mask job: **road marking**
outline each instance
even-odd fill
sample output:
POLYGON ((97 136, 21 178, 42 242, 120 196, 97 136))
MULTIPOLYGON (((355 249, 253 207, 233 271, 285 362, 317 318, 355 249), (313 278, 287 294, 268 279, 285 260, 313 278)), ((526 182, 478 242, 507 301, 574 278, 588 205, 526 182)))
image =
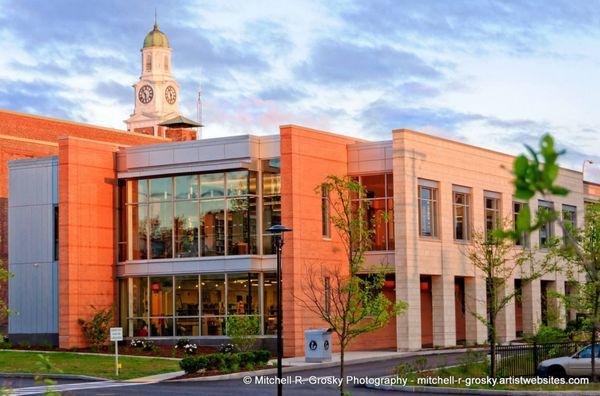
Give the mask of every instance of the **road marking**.
POLYGON ((9 390, 9 395, 19 396, 24 395, 29 395, 42 394, 48 391, 61 392, 92 389, 100 389, 116 387, 131 386, 149 384, 145 382, 126 382, 104 381, 95 381, 93 382, 88 382, 72 384, 53 385, 28 387, 9 390))

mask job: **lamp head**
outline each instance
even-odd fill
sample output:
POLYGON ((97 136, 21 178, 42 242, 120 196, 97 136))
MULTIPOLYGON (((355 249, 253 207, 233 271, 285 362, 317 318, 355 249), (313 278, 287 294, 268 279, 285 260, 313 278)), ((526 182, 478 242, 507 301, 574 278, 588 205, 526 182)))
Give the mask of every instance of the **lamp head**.
POLYGON ((281 235, 283 233, 292 231, 292 229, 282 225, 274 225, 272 226, 265 231, 267 231, 273 234, 277 234, 281 235))

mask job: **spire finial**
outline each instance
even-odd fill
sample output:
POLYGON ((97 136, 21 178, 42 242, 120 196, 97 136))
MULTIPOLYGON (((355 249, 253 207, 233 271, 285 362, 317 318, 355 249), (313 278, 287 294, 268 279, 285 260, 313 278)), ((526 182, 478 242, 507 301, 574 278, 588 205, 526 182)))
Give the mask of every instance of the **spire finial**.
POLYGON ((154 30, 158 30, 157 15, 157 10, 155 6, 155 17, 154 26, 154 30))

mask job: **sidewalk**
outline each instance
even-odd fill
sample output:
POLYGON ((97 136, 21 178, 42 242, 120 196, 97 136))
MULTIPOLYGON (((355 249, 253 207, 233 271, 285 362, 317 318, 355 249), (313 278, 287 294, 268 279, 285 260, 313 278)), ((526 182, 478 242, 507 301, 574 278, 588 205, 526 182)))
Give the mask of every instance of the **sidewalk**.
MULTIPOLYGON (((463 353, 469 350, 483 350, 486 348, 462 348, 458 349, 432 349, 416 351, 399 352, 395 351, 350 351, 345 353, 345 364, 355 364, 368 362, 388 360, 405 357, 420 356, 427 356, 445 353, 463 353)), ((340 353, 333 353, 331 361, 320 363, 311 363, 305 362, 305 356, 288 358, 283 358, 283 367, 300 367, 315 368, 337 366, 340 362, 340 353)), ((271 360, 272 364, 277 360, 271 360)))

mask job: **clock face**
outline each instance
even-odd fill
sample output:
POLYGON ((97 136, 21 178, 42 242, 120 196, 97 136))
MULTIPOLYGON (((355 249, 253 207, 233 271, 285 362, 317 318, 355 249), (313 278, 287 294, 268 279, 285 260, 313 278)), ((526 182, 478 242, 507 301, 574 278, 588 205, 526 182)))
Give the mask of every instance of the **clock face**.
POLYGON ((138 99, 139 99, 141 103, 146 104, 150 102, 153 98, 153 91, 152 87, 148 85, 143 85, 140 89, 138 93, 138 99))
POLYGON ((177 96, 176 91, 172 86, 168 86, 165 91, 165 97, 167 102, 172 105, 173 104, 175 103, 176 99, 177 96))

